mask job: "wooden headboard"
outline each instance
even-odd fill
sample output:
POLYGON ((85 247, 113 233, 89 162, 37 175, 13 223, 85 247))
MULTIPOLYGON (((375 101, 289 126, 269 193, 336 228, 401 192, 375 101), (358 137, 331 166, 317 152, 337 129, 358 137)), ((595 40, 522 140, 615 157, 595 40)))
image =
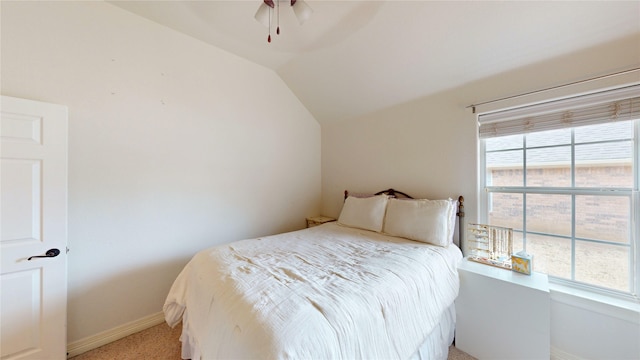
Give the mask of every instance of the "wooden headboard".
MULTIPOLYGON (((464 229, 464 218, 465 214, 464 209, 464 197, 460 195, 458 199, 457 213, 459 229, 459 241, 458 243, 460 248, 463 249, 464 229)), ((391 197, 396 198, 400 195, 405 198, 414 199, 413 197, 403 192, 390 188, 375 193, 374 195, 378 195, 385 194, 391 197)), ((346 200, 349 195, 348 190, 344 190, 344 199, 346 200)))

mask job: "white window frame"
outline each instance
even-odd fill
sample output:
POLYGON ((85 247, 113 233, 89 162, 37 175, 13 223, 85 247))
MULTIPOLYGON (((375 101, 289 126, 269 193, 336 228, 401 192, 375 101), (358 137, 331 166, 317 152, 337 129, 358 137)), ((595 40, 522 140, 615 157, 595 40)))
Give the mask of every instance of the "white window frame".
MULTIPOLYGON (((550 283, 588 293, 600 294, 640 304, 640 222, 638 218, 640 211, 640 196, 639 192, 640 186, 640 119, 634 120, 633 163, 634 184, 632 190, 624 189, 591 189, 584 191, 570 188, 563 192, 561 188, 526 188, 524 183, 522 187, 497 187, 486 184, 486 148, 484 139, 479 139, 479 197, 479 212, 478 217, 480 222, 487 223, 490 203, 489 199, 493 191, 501 193, 508 192, 523 194, 533 193, 540 194, 565 194, 574 196, 581 193, 591 195, 605 195, 626 196, 630 198, 630 255, 631 259, 630 274, 630 292, 623 292, 592 285, 586 284, 549 275, 550 283)), ((572 217, 572 239, 575 234, 575 211, 572 217)), ((572 269, 574 264, 574 256, 575 248, 572 247, 572 269)), ((523 220, 526 224, 526 211, 523 220)), ((575 145, 572 140, 572 150, 575 145)), ((526 171, 526 161, 523 165, 526 171)), ((521 111, 526 112, 525 107, 521 111)), ((575 164, 572 163, 572 169, 575 164)))

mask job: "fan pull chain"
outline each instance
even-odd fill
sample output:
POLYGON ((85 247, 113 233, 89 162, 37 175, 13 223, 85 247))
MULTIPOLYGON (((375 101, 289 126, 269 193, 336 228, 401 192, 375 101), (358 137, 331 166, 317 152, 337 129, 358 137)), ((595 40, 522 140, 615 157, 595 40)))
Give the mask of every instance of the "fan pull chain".
POLYGON ((269 28, 268 43, 272 42, 271 41, 271 22, 272 14, 272 10, 273 9, 269 8, 269 28))
POLYGON ((276 34, 278 35, 280 34, 279 19, 279 6, 280 0, 276 0, 277 12, 277 25, 276 34))

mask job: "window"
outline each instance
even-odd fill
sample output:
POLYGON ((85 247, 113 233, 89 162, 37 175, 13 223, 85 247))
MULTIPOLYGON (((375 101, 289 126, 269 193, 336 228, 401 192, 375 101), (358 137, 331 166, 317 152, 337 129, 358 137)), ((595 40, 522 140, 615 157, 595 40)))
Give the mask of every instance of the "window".
POLYGON ((481 184, 481 221, 493 225, 511 227, 514 232, 514 252, 523 249, 534 256, 534 270, 549 274, 551 280, 597 291, 635 297, 638 293, 640 274, 638 260, 638 194, 639 172, 640 86, 488 114, 482 114, 477 118, 480 124, 481 184))

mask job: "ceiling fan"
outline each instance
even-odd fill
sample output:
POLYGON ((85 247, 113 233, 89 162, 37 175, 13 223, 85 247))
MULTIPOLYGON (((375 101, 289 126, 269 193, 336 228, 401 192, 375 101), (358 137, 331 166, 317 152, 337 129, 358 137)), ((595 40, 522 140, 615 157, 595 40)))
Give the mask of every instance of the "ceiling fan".
POLYGON ((267 40, 270 44, 271 40, 271 28, 273 13, 274 9, 276 13, 276 34, 280 35, 279 18, 279 13, 280 3, 283 3, 283 6, 290 5, 298 21, 301 25, 310 17, 313 12, 312 8, 302 0, 263 0, 263 2, 258 9, 255 15, 255 19, 269 28, 269 34, 267 40))

